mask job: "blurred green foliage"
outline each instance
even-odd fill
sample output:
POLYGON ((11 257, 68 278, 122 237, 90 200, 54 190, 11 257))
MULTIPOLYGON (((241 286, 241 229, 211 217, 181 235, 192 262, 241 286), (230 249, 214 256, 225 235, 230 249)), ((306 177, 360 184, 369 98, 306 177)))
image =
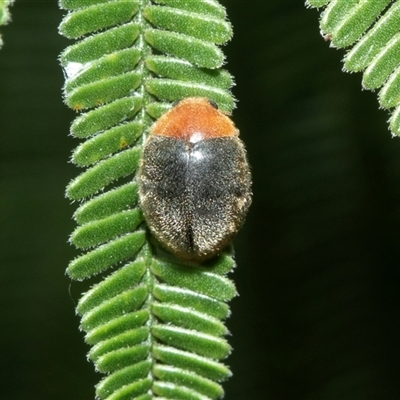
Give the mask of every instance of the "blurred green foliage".
MULTIPOLYGON (((234 38, 225 49, 229 69, 238 84, 233 91, 239 101, 233 117, 247 146, 254 177, 254 201, 245 227, 235 242, 238 266, 233 276, 241 296, 232 302, 232 315, 227 324, 233 335, 229 340, 234 350, 228 361, 235 376, 224 385, 227 400, 327 400, 396 399, 400 393, 398 375, 400 290, 398 225, 400 220, 400 140, 390 138, 386 123, 387 113, 379 110, 375 94, 361 91, 361 75, 341 74, 343 51, 330 50, 319 34, 317 10, 307 10, 300 1, 281 2, 223 2, 234 27, 234 38)), ((62 15, 55 2, 24 1, 16 3, 12 9, 13 23, 1 28, 5 44, 0 53, 0 301, 2 313, 0 340, 1 367, 0 398, 8 400, 66 399, 85 400, 93 398, 93 386, 98 379, 85 357, 88 348, 83 341, 73 309, 79 295, 90 283, 70 283, 64 274, 68 261, 78 254, 66 241, 74 226, 71 216, 75 209, 64 197, 65 186, 78 172, 68 161, 77 141, 67 136, 74 114, 61 101, 63 79, 57 56, 70 42, 56 34, 62 15)))

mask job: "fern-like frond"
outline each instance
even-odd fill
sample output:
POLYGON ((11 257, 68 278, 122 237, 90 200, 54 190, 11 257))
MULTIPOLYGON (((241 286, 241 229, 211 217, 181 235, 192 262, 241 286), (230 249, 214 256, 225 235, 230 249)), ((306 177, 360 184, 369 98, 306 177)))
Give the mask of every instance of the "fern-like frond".
POLYGON ((229 90, 232 85, 231 75, 220 68, 225 59, 218 45, 230 39, 232 32, 223 7, 216 0, 131 0, 60 0, 61 7, 69 11, 60 25, 61 34, 77 41, 62 53, 60 59, 66 75, 64 90, 66 105, 80 113, 71 126, 71 135, 84 140, 73 153, 72 162, 86 169, 67 186, 67 198, 82 202, 74 215, 78 226, 70 238, 71 243, 84 252, 68 265, 67 273, 73 279, 82 280, 108 271, 111 267, 114 271, 82 296, 77 308, 81 321, 81 329, 86 332, 86 340, 92 347, 88 357, 106 377, 97 386, 96 395, 102 399, 216 399, 222 396, 223 390, 219 382, 230 376, 230 370, 219 361, 230 354, 230 347, 224 337, 228 331, 222 321, 229 315, 228 301, 236 294, 234 285, 226 276, 235 265, 230 254, 223 254, 204 265, 187 265, 161 252, 151 243, 139 205, 135 174, 140 160, 142 144, 153 121, 170 108, 172 102, 185 97, 200 96, 214 100, 224 112, 231 112, 235 104, 229 90))
MULTIPOLYGON (((7 24, 10 20, 9 6, 11 6, 14 1, 15 0, 0 0, 0 26, 7 24)), ((1 35, 0 36, 0 48, 1 48, 3 43, 1 35)))
POLYGON ((308 0, 307 5, 314 7, 319 7, 327 5, 321 16, 320 26, 322 32, 334 47, 343 48, 353 45, 344 58, 344 69, 349 72, 364 71, 362 84, 364 88, 371 90, 380 89, 378 97, 380 106, 387 109, 395 108, 390 119, 390 129, 395 136, 400 135, 400 13, 400 1, 384 0, 308 0))

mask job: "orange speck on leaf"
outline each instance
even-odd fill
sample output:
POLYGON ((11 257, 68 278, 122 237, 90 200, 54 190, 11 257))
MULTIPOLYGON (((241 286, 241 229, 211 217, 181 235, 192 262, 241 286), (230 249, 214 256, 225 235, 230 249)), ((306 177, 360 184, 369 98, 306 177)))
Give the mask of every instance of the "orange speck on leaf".
POLYGON ((120 140, 120 144, 119 145, 120 149, 125 148, 128 144, 128 143, 125 138, 121 138, 120 140))

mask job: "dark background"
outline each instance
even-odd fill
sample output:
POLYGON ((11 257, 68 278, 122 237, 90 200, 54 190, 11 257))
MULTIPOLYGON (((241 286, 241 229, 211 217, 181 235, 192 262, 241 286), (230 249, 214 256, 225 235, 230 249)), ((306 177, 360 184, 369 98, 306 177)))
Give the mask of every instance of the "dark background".
MULTIPOLYGON (((388 113, 379 109, 375 93, 361 92, 361 74, 348 75, 341 72, 343 51, 331 50, 319 34, 318 11, 305 9, 303 1, 227 1, 223 1, 235 29, 233 41, 225 48, 229 71, 235 76, 237 85, 232 92, 239 100, 234 119, 247 146, 254 176, 254 201, 245 227, 235 242, 238 266, 233 276, 241 295, 231 303, 233 313, 228 322, 234 351, 228 360, 235 376, 225 384, 227 400, 383 400, 399 398, 399 305, 400 139, 392 139, 387 127, 388 113)), ((64 198, 65 185, 80 171, 68 162, 72 150, 78 142, 67 135, 74 114, 61 101, 63 76, 56 57, 70 42, 56 33, 62 14, 55 1, 20 1, 11 8, 13 23, 1 29, 5 44, 0 53, 0 338, 0 400, 86 400, 94 397, 93 386, 100 378, 85 357, 87 350, 74 309, 80 288, 63 274, 67 264, 76 252, 66 241, 74 227, 71 216, 76 207, 64 198)))

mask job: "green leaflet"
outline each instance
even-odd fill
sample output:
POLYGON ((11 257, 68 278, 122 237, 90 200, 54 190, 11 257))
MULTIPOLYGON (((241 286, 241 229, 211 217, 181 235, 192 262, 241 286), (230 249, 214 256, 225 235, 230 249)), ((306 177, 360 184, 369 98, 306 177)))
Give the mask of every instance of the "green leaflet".
POLYGON ((198 392, 210 398, 215 399, 220 398, 223 394, 221 386, 206 378, 199 376, 193 372, 178 368, 166 365, 158 364, 154 366, 153 373, 159 380, 172 383, 173 382, 183 382, 186 387, 193 389, 198 392))
POLYGON ((326 5, 331 0, 308 0, 307 3, 309 6, 314 7, 321 7, 326 5))
POLYGON ((121 394, 132 393, 133 387, 132 383, 140 380, 146 377, 146 376, 150 371, 151 366, 151 362, 146 360, 127 367, 120 370, 104 379, 97 387, 96 394, 101 398, 110 398, 109 396, 113 396, 111 398, 121 398, 121 394))
POLYGON ((226 303, 217 300, 212 298, 187 289, 161 284, 155 287, 153 291, 155 298, 161 302, 172 303, 172 302, 176 305, 185 306, 197 311, 205 313, 218 319, 225 319, 229 314, 229 309, 226 303))
POLYGON ((188 96, 203 96, 215 101, 224 112, 231 113, 235 102, 229 90, 234 83, 230 74, 220 68, 225 58, 218 45, 229 41, 233 33, 224 9, 216 0, 131 0, 60 0, 60 6, 68 11, 59 28, 60 33, 69 38, 78 40, 62 52, 60 59, 66 78, 64 88, 65 104, 80 113, 71 125, 70 135, 83 140, 72 153, 71 161, 84 169, 67 187, 66 194, 69 199, 81 202, 73 216, 78 225, 69 241, 82 251, 68 266, 67 273, 72 279, 81 280, 102 274, 95 285, 82 296, 77 307, 86 342, 92 346, 88 356, 98 371, 107 374, 96 387, 96 396, 101 399, 114 400, 130 399, 149 400, 159 397, 174 399, 217 399, 224 395, 220 382, 231 376, 230 370, 219 361, 228 356, 231 349, 224 336, 228 333, 223 320, 229 316, 228 301, 236 295, 235 285, 225 276, 235 267, 230 253, 223 254, 201 266, 159 255, 148 234, 140 208, 135 177, 140 161, 142 144, 153 121, 170 108, 172 102, 188 96))
POLYGON ((119 99, 111 103, 84 114, 82 114, 74 120, 71 126, 71 134, 76 137, 83 138, 93 135, 111 127, 113 127, 124 121, 129 120, 141 109, 143 103, 141 98, 137 97, 127 97, 125 98, 119 99))
POLYGON ((154 260, 151 266, 152 272, 164 282, 184 288, 186 288, 213 298, 217 300, 227 301, 233 298, 236 294, 236 290, 232 282, 228 279, 218 274, 212 272, 212 268, 199 269, 195 269, 190 266, 178 265, 168 262, 163 262, 158 260, 154 260))
POLYGON ((134 66, 140 61, 140 53, 139 49, 133 48, 128 48, 107 55, 97 60, 90 63, 77 74, 68 80, 64 89, 69 94, 72 90, 85 84, 89 84, 98 80, 106 79, 106 78, 119 75, 123 73, 131 71, 134 66))
POLYGON ((84 172, 70 183, 67 188, 67 196, 72 199, 81 199, 95 193, 117 179, 126 176, 135 171, 138 165, 140 157, 140 147, 136 147, 131 149, 123 151, 112 157, 103 160, 84 172))
POLYGON ((143 132, 143 126, 139 121, 135 121, 124 124, 121 124, 102 133, 97 135, 78 146, 74 152, 72 158, 74 163, 80 166, 87 166, 93 164, 110 155, 124 149, 129 146, 133 145, 143 132))
POLYGON ((170 57, 160 56, 150 56, 145 60, 147 68, 159 76, 173 80, 175 80, 212 86, 221 89, 228 90, 233 84, 232 78, 227 71, 219 69, 214 70, 203 68, 198 68, 186 61, 170 57))
POLYGON ((208 399, 208 397, 202 396, 191 390, 179 386, 173 383, 161 382, 156 382, 154 386, 154 392, 160 396, 164 399, 166 398, 171 399, 184 399, 203 400, 208 399))
POLYGON ((314 7, 327 6, 322 14, 320 25, 322 31, 335 47, 343 47, 354 46, 347 53, 344 60, 344 69, 350 72, 363 71, 363 87, 371 90, 381 88, 378 97, 380 105, 385 108, 391 108, 396 107, 390 119, 390 128, 393 135, 400 135, 400 70, 398 66, 400 62, 400 35, 398 34, 400 17, 400 1, 384 0, 332 0, 328 1, 308 0, 307 5, 314 7))
POLYGON ((169 54, 188 61, 196 66, 213 69, 221 67, 224 61, 224 56, 221 50, 212 43, 178 33, 154 29, 150 29, 145 32, 145 40, 153 47, 163 53, 169 54))
POLYGON ((77 312, 82 316, 103 303, 104 305, 104 301, 112 298, 120 293, 129 289, 134 285, 138 284, 142 278, 146 270, 146 265, 145 260, 141 257, 137 257, 135 261, 128 264, 114 272, 103 281, 101 285, 97 285, 92 288, 82 296, 77 307, 77 312))
POLYGON ((115 237, 123 235, 131 231, 136 230, 137 226, 142 222, 143 217, 139 208, 122 212, 100 220, 94 221, 79 227, 72 233, 70 240, 77 248, 87 248, 101 244, 111 240, 115 237))
POLYGON ((166 303, 155 303, 152 308, 152 312, 159 320, 167 323, 202 332, 211 334, 215 336, 227 335, 227 330, 221 321, 206 314, 197 312, 190 308, 166 303))
POLYGON ((134 329, 128 330, 119 335, 113 336, 112 338, 103 341, 92 347, 91 351, 89 353, 89 359, 95 362, 101 357, 107 354, 117 350, 123 349, 127 347, 134 347, 141 344, 146 341, 149 335, 149 330, 146 326, 134 329))
MULTIPOLYGON (((0 0, 0 26, 3 25, 7 24, 10 21, 11 17, 8 9, 11 4, 15 1, 13 0, 0 0)), ((1 48, 3 43, 1 35, 0 36, 0 48, 1 48)))
POLYGON ((170 30, 203 40, 215 43, 222 44, 229 40, 232 35, 231 27, 228 22, 220 18, 216 18, 209 15, 201 14, 169 7, 157 6, 149 6, 144 9, 144 16, 153 24, 163 29, 170 30))
POLYGON ((225 365, 209 358, 203 357, 196 354, 180 350, 173 347, 162 345, 153 345, 153 356, 158 360, 165 364, 173 365, 179 367, 195 372, 200 375, 217 381, 221 381, 231 376, 231 373, 225 365))
POLYGON ((80 110, 88 108, 92 108, 103 104, 108 103, 123 97, 128 97, 131 91, 137 89, 141 82, 141 77, 139 73, 135 72, 129 72, 124 74, 90 83, 84 86, 78 87, 69 94, 66 100, 67 105, 76 110, 80 110))
POLYGON ((144 243, 145 239, 145 235, 143 231, 138 231, 112 241, 99 247, 94 250, 83 255, 73 260, 69 265, 67 269, 67 273, 72 279, 81 280, 104 271, 110 267, 136 254, 144 243))
POLYGON ((222 359, 227 357, 230 353, 231 349, 226 340, 210 335, 174 326, 157 324, 152 329, 152 334, 162 342, 168 345, 192 352, 196 354, 214 359, 222 359))
POLYGON ((88 331, 87 335, 85 337, 86 343, 93 345, 119 335, 121 333, 133 329, 137 327, 142 327, 149 319, 150 315, 147 309, 136 311, 131 311, 119 317, 114 318, 110 321, 88 331))
POLYGON ((110 2, 105 4, 96 4, 79 10, 66 16, 58 29, 60 29, 60 33, 69 38, 77 38, 86 34, 127 22, 138 12, 138 2, 132 1, 119 0, 119 1, 110 2))
POLYGON ((167 100, 171 101, 176 98, 180 98, 185 97, 185 95, 192 97, 206 97, 216 102, 222 111, 229 112, 234 106, 234 102, 231 95, 224 90, 211 88, 208 86, 191 82, 182 82, 177 80, 161 79, 150 79, 146 84, 146 88, 148 92, 155 95, 162 100, 167 100))
POLYGON ((138 198, 137 187, 136 183, 131 182, 116 189, 109 191, 91 199, 91 201, 82 204, 76 211, 74 215, 77 223, 82 224, 98 219, 100 220, 115 213, 118 213, 132 206, 135 206, 138 198))
POLYGON ((64 67, 68 77, 71 78, 79 73, 81 69, 86 67, 85 63, 97 60, 107 54, 111 54, 116 51, 128 48, 133 45, 139 35, 139 25, 132 23, 130 23, 98 34, 94 36, 90 36, 74 45, 68 47, 61 55, 60 60, 63 67, 64 67))
POLYGON ((154 0, 154 2, 160 4, 173 7, 177 9, 185 10, 195 12, 204 15, 208 15, 223 19, 227 18, 226 17, 226 13, 224 7, 215 0, 201 0, 197 1, 175 0, 154 0))
POLYGON ((0 25, 3 25, 9 22, 10 20, 10 16, 8 8, 13 2, 13 0, 0 0, 0 25))

